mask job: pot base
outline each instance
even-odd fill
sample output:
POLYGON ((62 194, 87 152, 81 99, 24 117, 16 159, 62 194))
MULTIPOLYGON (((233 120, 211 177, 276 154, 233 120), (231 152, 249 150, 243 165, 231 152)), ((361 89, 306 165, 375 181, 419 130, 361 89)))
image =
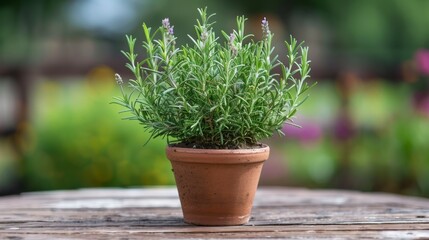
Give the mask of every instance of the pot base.
POLYGON ((229 226, 242 225, 247 224, 250 218, 250 215, 241 216, 223 217, 217 217, 198 215, 190 215, 190 217, 188 213, 188 218, 184 217, 184 222, 190 224, 194 225, 207 226, 229 226))

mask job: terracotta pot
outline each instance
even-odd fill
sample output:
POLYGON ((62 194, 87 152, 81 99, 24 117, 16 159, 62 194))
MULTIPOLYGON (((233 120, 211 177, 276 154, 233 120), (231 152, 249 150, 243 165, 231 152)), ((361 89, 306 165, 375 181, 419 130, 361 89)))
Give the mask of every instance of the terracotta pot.
POLYGON ((264 161, 268 159, 269 153, 269 147, 265 145, 263 147, 255 149, 240 149, 228 150, 206 149, 199 149, 172 147, 167 147, 167 157, 171 162, 178 190, 185 222, 197 225, 241 225, 247 223, 250 217, 254 197, 258 184, 264 161))

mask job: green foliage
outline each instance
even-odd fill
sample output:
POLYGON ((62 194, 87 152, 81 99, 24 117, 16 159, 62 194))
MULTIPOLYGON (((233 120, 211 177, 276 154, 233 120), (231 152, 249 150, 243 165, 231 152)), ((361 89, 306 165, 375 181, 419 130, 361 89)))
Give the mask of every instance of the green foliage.
POLYGON ((284 142, 277 139, 270 143, 272 151, 272 161, 277 156, 284 164, 285 173, 280 176, 282 180, 276 183, 317 188, 347 188, 368 191, 381 191, 424 196, 429 197, 429 149, 427 145, 427 136, 429 136, 428 117, 420 115, 413 109, 412 100, 414 93, 410 87, 405 85, 391 85, 380 81, 357 85, 351 93, 350 106, 350 112, 355 129, 355 133, 346 141, 339 139, 333 134, 336 120, 331 118, 339 116, 339 104, 331 104, 337 101, 338 95, 333 84, 320 84, 314 98, 319 101, 310 101, 302 107, 301 112, 305 119, 313 119, 315 123, 320 124, 325 133, 318 138, 305 141, 296 138, 285 138, 284 142))
POLYGON ((71 84, 45 83, 35 91, 34 110, 27 143, 24 147, 24 178, 26 191, 78 188, 85 187, 120 186, 161 185, 174 184, 169 162, 165 158, 165 146, 164 141, 152 141, 146 148, 142 148, 142 144, 132 144, 144 137, 150 137, 140 128, 130 123, 124 124, 117 116, 117 108, 113 108, 106 102, 118 91, 111 84, 111 77, 100 83, 84 84, 80 82, 71 84))
MULTIPOLYGON (((251 35, 244 34, 245 17, 237 17, 237 29, 229 35, 222 31, 225 42, 221 44, 212 28, 213 23, 211 19, 215 14, 208 15, 205 9, 198 9, 200 16, 195 27, 196 37, 189 36, 193 44, 176 48, 173 30, 167 18, 163 20, 163 25, 154 32, 143 23, 143 30, 146 38, 142 45, 147 55, 145 59, 138 61, 135 46, 136 39, 131 36, 127 36, 129 51, 123 53, 130 62, 125 65, 133 72, 135 79, 129 80, 130 92, 124 91, 121 86, 122 96, 115 99, 114 103, 121 105, 129 115, 124 119, 137 120, 154 137, 167 137, 170 143, 181 143, 200 148, 241 148, 256 144, 260 139, 271 136, 275 132, 281 133, 280 129, 285 122, 293 124, 292 119, 298 108, 306 99, 305 93, 310 87, 306 81, 309 77, 310 67, 307 57, 308 47, 303 47, 292 37, 285 43, 288 53, 288 63, 284 64, 278 60, 277 56, 272 56, 273 48, 271 44, 273 35, 270 31, 266 19, 262 21, 264 37, 261 41, 254 42, 251 35), (282 74, 275 73, 276 67, 282 74)), ((122 84, 122 80, 118 75, 117 81, 122 84)))

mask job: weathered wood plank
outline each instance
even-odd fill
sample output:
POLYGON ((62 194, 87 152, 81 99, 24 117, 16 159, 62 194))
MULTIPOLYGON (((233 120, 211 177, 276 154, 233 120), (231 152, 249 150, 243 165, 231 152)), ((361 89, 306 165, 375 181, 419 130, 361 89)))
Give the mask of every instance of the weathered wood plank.
MULTIPOLYGON (((250 224, 255 225, 292 224, 348 224, 381 223, 429 223, 429 209, 419 208, 407 208, 403 206, 393 206, 387 205, 383 206, 352 207, 348 206, 337 207, 319 206, 311 206, 296 208, 289 207, 255 208, 253 214, 250 224)), ((176 225, 182 221, 180 209, 172 209, 154 208, 150 209, 130 208, 122 209, 86 209, 72 210, 68 209, 64 210, 55 209, 41 210, 28 209, 14 210, 3 210, 0 219, 0 224, 7 224, 12 221, 15 223, 24 223, 28 224, 34 222, 45 225, 65 224, 79 222, 85 219, 88 223, 95 224, 109 222, 114 222, 118 224, 141 224, 142 221, 147 225, 176 225)))
POLYGON ((226 227, 203 227, 191 226, 183 223, 176 188, 150 188, 148 189, 85 189, 73 191, 62 191, 27 193, 20 196, 0 197, 0 239, 43 239, 50 238, 73 239, 136 239, 144 237, 145 239, 176 238, 276 238, 292 237, 297 238, 328 238, 337 237, 341 239, 370 238, 403 238, 408 239, 429 237, 429 200, 421 198, 407 197, 378 193, 362 193, 350 191, 324 190, 312 190, 288 188, 261 188, 256 197, 251 221, 246 226, 226 227))
POLYGON ((360 225, 359 228, 347 226, 333 226, 317 227, 307 226, 261 227, 252 228, 246 227, 232 227, 226 228, 214 227, 210 228, 202 227, 190 227, 171 229, 165 229, 161 228, 155 229, 111 228, 102 228, 74 229, 40 229, 37 233, 33 230, 14 228, 7 232, 2 232, 2 237, 13 239, 45 239, 50 238, 73 239, 138 239, 143 237, 145 239, 172 239, 183 238, 188 239, 199 238, 242 238, 246 239, 281 238, 308 238, 312 239, 331 238, 349 239, 366 238, 380 238, 385 239, 389 238, 398 239, 423 239, 429 237, 429 231, 426 226, 421 226, 417 225, 411 229, 398 229, 391 225, 382 225, 375 228, 371 225, 360 225))

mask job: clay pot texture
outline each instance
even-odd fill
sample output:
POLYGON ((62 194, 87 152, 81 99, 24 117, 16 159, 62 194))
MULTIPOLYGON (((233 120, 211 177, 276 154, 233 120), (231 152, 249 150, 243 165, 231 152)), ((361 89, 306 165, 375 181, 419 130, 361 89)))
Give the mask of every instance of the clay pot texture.
POLYGON ((175 147, 168 146, 166 152, 168 158, 171 162, 180 199, 185 222, 197 225, 214 226, 241 225, 249 222, 254 197, 258 184, 264 161, 268 159, 270 148, 264 144, 261 148, 249 149, 229 149, 225 150, 213 149, 199 149, 175 147))

